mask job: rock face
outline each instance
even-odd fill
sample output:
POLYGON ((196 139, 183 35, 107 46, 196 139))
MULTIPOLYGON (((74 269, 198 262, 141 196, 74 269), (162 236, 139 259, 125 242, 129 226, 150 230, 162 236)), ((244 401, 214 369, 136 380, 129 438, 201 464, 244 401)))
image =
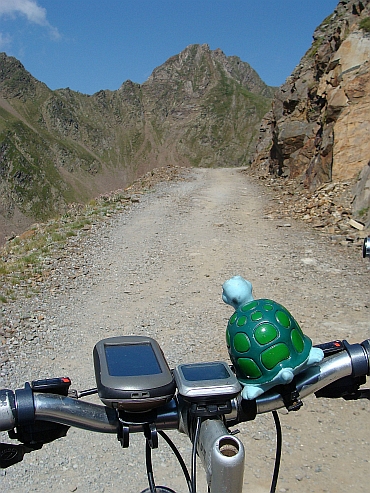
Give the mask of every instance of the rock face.
POLYGON ((207 45, 192 45, 154 70, 148 80, 142 85, 127 81, 116 91, 102 91, 90 96, 67 89, 52 91, 26 71, 19 61, 0 53, 0 231, 4 233, 19 229, 23 225, 59 213, 69 201, 85 201, 103 192, 127 186, 139 176, 154 168, 171 164, 183 166, 241 166, 249 163, 254 152, 261 118, 269 108, 274 89, 265 85, 255 71, 237 57, 226 57, 221 50, 211 51, 207 45))
POLYGON ((370 208, 370 142, 368 135, 370 124, 370 4, 369 0, 355 1, 340 1, 334 11, 315 31, 312 45, 287 81, 278 89, 271 110, 263 119, 253 167, 260 174, 287 177, 312 190, 327 182, 350 181, 354 183, 353 194, 353 214, 360 220, 370 224, 370 208))

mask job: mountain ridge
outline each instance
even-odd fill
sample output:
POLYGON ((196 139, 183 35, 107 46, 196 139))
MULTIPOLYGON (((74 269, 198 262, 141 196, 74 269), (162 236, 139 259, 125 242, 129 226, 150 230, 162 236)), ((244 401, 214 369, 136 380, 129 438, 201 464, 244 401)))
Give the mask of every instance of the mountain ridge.
POLYGON ((191 45, 155 69, 147 81, 142 84, 126 81, 116 91, 102 90, 92 95, 86 95, 67 88, 53 91, 32 76, 17 59, 0 53, 0 224, 2 231, 19 230, 16 218, 24 225, 61 213, 70 201, 85 202, 100 193, 127 186, 140 176, 156 167, 171 165, 190 166, 242 166, 248 164, 252 157, 262 115, 268 110, 274 90, 264 83, 250 65, 236 57, 226 57, 220 49, 212 51, 208 45, 191 45))

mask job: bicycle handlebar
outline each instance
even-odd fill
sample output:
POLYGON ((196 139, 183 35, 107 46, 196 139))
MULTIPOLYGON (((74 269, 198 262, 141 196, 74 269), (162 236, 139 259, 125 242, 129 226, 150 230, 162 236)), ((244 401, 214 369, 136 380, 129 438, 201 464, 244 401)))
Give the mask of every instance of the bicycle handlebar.
MULTIPOLYGON (((26 384, 25 388, 14 392, 8 389, 0 390, 0 431, 8 431, 20 426, 37 421, 47 421, 103 433, 117 433, 120 427, 120 422, 124 422, 128 427, 130 432, 141 432, 148 421, 154 422, 158 430, 176 429, 188 433, 186 416, 188 412, 188 406, 177 396, 164 406, 145 414, 141 421, 137 413, 117 412, 113 409, 100 405, 81 401, 77 399, 60 395, 33 392, 30 386, 26 384)), ((295 387, 301 398, 320 391, 319 397, 344 397, 351 398, 351 387, 348 382, 344 382, 343 391, 335 394, 330 388, 331 384, 347 378, 358 379, 355 390, 366 380, 366 376, 370 375, 370 339, 360 344, 349 344, 345 341, 334 341, 338 346, 328 350, 329 355, 319 364, 309 368, 295 377, 295 387), (339 351, 330 355, 331 350, 339 351), (323 391, 327 388, 328 392, 323 391)), ((225 417, 227 423, 237 423, 254 419, 255 415, 286 407, 286 403, 281 388, 275 387, 253 401, 245 401, 239 397, 233 400, 233 412, 225 417)))
MULTIPOLYGON (((171 441, 162 430, 176 429, 188 435, 193 443, 192 466, 192 478, 188 473, 186 466, 182 465, 190 493, 196 492, 195 466, 196 450, 202 460, 210 493, 220 493, 227 490, 240 493, 243 488, 245 450, 242 442, 229 431, 228 427, 254 419, 257 414, 273 411, 277 432, 277 451, 271 492, 275 491, 281 452, 281 430, 276 410, 285 406, 289 410, 298 410, 302 404, 301 399, 313 393, 318 397, 342 397, 346 399, 370 398, 370 390, 360 390, 360 386, 366 382, 366 376, 370 375, 370 339, 360 344, 350 344, 346 341, 335 341, 320 346, 325 356, 322 362, 297 375, 291 384, 276 386, 255 400, 243 400, 240 394, 232 400, 227 414, 211 419, 195 417, 190 406, 178 395, 165 405, 145 413, 131 413, 88 402, 82 402, 79 398, 94 393, 94 389, 78 393, 74 390, 71 397, 67 396, 70 383, 69 378, 55 379, 26 383, 24 388, 13 391, 8 389, 0 390, 0 431, 8 431, 9 437, 17 439, 23 445, 0 444, 0 468, 8 467, 22 460, 25 453, 41 448, 44 444, 65 436, 70 426, 103 433, 115 433, 124 448, 129 446, 129 433, 143 432, 147 440, 147 450, 158 446, 157 430, 170 445, 171 441)), ((150 462, 147 455, 147 471, 151 491, 155 491, 150 462)), ((165 488, 157 491, 174 491, 165 488)), ((170 448, 176 449, 173 443, 170 448)))
MULTIPOLYGON (((0 390, 0 431, 9 431, 20 425, 26 425, 34 421, 48 421, 91 431, 103 433, 117 433, 119 429, 119 417, 115 409, 100 405, 81 401, 71 397, 45 393, 31 393, 27 403, 18 401, 19 390, 14 392, 8 389, 0 390), (19 419, 19 414, 23 415, 27 413, 33 414, 33 418, 25 419, 19 419)), ((173 398, 169 403, 158 409, 156 413, 150 415, 155 418, 156 427, 161 430, 177 429, 179 421, 178 414, 178 407, 176 402, 173 398)), ((125 412, 131 432, 142 432, 144 424, 148 422, 149 414, 142 415, 146 418, 141 422, 136 420, 140 415, 132 416, 131 422, 129 414, 125 412)))
MULTIPOLYGON (((329 386, 333 383, 348 377, 358 378, 370 375, 370 340, 366 340, 361 344, 348 344, 345 340, 343 343, 345 350, 327 357, 318 365, 316 365, 297 375, 295 384, 301 398, 317 392, 329 386)), ((281 395, 274 388, 272 392, 264 394, 256 401, 257 410, 257 414, 264 413, 284 407, 285 404, 281 395)), ((329 396, 322 393, 320 397, 329 396)), ((339 343, 339 341, 334 342, 339 343)))

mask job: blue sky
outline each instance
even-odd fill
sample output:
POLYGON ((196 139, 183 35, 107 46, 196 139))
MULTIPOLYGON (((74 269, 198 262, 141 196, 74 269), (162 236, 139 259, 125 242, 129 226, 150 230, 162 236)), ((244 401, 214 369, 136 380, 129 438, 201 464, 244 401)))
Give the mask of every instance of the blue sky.
POLYGON ((126 79, 142 84, 155 68, 190 44, 209 44, 211 49, 221 48, 227 56, 236 55, 250 64, 267 84, 277 86, 282 84, 292 71, 311 44, 313 31, 337 6, 338 0, 92 0, 0 0, 0 50, 19 59, 32 75, 54 89, 67 87, 88 94, 104 89, 117 90, 126 79))

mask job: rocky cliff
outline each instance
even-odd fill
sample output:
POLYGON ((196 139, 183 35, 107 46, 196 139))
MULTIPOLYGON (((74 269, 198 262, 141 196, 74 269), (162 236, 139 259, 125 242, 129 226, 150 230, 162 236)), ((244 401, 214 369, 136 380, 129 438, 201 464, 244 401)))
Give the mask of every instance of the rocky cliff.
POLYGON ((192 45, 154 70, 148 80, 142 85, 127 81, 116 91, 102 91, 90 96, 67 89, 52 91, 26 71, 19 61, 0 53, 0 230, 3 236, 12 230, 17 231, 31 222, 58 214, 70 201, 86 201, 100 193, 127 186, 137 177, 156 167, 170 165, 193 166, 237 166, 249 164, 254 151, 261 119, 270 106, 273 90, 264 83, 250 66, 236 57, 226 57, 220 49, 213 51, 206 45, 192 45))
POLYGON ((314 32, 312 45, 292 74, 278 90, 273 101, 272 109, 263 119, 253 167, 258 174, 265 176, 271 175, 290 178, 296 185, 310 190, 311 194, 325 183, 351 182, 352 187, 352 214, 360 221, 370 225, 370 141, 368 135, 370 125, 370 0, 344 0, 339 2, 335 10, 314 32))

